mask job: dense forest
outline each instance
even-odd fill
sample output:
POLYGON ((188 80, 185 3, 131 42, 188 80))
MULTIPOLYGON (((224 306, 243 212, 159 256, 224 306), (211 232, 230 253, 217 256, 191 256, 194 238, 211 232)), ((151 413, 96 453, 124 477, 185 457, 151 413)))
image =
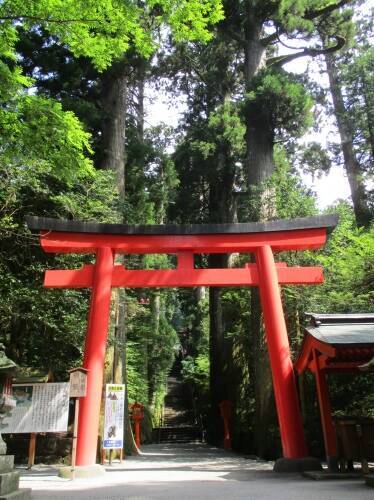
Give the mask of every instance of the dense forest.
MULTIPOLYGON (((282 296, 293 354, 297 353, 302 342, 306 311, 336 313, 373 311, 374 253, 372 173, 374 150, 374 74, 373 13, 365 2, 354 0, 98 0, 91 2, 80 0, 3 0, 0 4, 0 327, 7 354, 20 365, 50 372, 56 380, 66 380, 68 370, 81 364, 90 291, 43 289, 42 284, 44 269, 81 267, 82 257, 43 254, 37 236, 26 229, 25 215, 137 224, 246 222, 319 215, 318 196, 303 181, 305 173, 323 178, 334 165, 348 179, 351 196, 322 211, 339 214, 339 224, 323 250, 312 252, 289 252, 280 258, 293 265, 322 265, 325 270, 325 284, 313 287, 283 287, 282 296), (181 101, 177 128, 163 122, 151 127, 146 118, 159 95, 167 95, 171 106, 181 101)), ((209 442, 220 444, 223 439, 217 404, 226 398, 234 403, 233 448, 267 458, 278 455, 280 445, 258 293, 255 289, 196 288, 113 291, 111 321, 106 364, 106 382, 126 382, 128 402, 143 402, 150 420, 156 427, 161 414, 168 375, 177 356, 183 351, 182 373, 194 396, 195 410, 206 427, 209 442)), ((370 375, 334 377, 329 379, 335 413, 374 416, 374 397, 370 375)), ((302 408, 309 440, 316 453, 321 453, 318 413, 313 377, 305 376, 302 381, 302 408)), ((175 265, 171 256, 116 256, 129 269, 167 268, 175 265)), ((202 267, 243 267, 248 255, 201 255, 198 265, 202 267)), ((126 442, 131 450, 131 434, 127 428, 126 442)))

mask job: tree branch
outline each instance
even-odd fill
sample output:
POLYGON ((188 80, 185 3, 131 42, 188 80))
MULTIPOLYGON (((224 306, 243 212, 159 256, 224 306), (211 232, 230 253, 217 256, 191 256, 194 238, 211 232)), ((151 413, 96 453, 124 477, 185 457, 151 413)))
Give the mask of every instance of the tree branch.
POLYGON ((239 46, 245 47, 245 38, 241 36, 240 35, 239 33, 235 32, 231 29, 228 30, 230 36, 236 41, 241 45, 239 46))
MULTIPOLYGON (((321 9, 308 11, 303 15, 304 19, 308 20, 312 20, 323 15, 326 15, 343 6, 347 4, 352 2, 352 0, 341 0, 336 3, 332 3, 321 9)), ((285 34, 286 30, 281 26, 277 26, 275 32, 261 39, 261 42, 265 47, 278 39, 279 40, 280 35, 285 34)))
POLYGON ((8 20, 15 21, 29 20, 39 22, 44 22, 61 24, 68 23, 87 23, 100 22, 100 19, 60 19, 50 18, 46 17, 46 18, 35 16, 26 15, 6 16, 0 16, 0 21, 4 21, 8 20))
POLYGON ((270 44, 274 41, 276 41, 279 37, 279 35, 278 28, 275 32, 261 39, 260 41, 263 46, 266 46, 270 44))
POLYGON ((292 54, 287 54, 270 58, 267 62, 267 67, 274 66, 281 66, 298 58, 307 56, 314 57, 325 54, 332 53, 340 49, 344 46, 345 42, 345 38, 339 35, 335 35, 336 43, 335 45, 323 49, 307 48, 292 54))
POLYGON ((352 2, 352 0, 341 0, 336 3, 332 3, 321 9, 317 10, 306 11, 304 18, 308 20, 312 20, 322 15, 324 15, 328 14, 341 7, 347 4, 352 2))

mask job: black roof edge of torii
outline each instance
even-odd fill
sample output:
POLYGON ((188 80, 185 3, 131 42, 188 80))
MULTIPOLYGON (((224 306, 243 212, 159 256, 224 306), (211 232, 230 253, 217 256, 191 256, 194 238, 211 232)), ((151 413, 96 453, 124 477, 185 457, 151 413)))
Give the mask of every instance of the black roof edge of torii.
POLYGON ((26 221, 28 228, 32 231, 48 231, 82 233, 120 235, 184 235, 231 234, 272 232, 326 228, 327 232, 331 233, 338 223, 338 216, 334 214, 291 219, 281 219, 263 222, 234 223, 214 224, 176 224, 154 225, 133 225, 102 223, 88 221, 60 219, 34 216, 26 216, 26 221))

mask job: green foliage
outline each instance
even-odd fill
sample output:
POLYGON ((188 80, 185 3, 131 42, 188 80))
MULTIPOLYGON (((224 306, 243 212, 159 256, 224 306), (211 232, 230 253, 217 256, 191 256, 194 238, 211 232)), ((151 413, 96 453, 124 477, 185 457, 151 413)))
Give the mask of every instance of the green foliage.
POLYGON ((179 344, 179 339, 172 325, 169 311, 172 292, 168 291, 164 293, 144 291, 140 297, 149 299, 141 303, 138 296, 129 291, 126 302, 127 336, 128 340, 126 349, 127 355, 128 381, 129 398, 130 402, 139 401, 151 408, 154 421, 156 425, 160 417, 166 390, 166 380, 174 361, 179 344), (160 307, 157 312, 153 306, 156 296, 160 303, 160 307))
POLYGON ((85 156, 91 151, 89 143, 89 136, 73 113, 64 111, 59 103, 36 96, 21 95, 0 111, 0 125, 2 129, 0 162, 4 165, 15 168, 34 168, 47 173, 53 170, 63 177, 72 180, 80 173, 92 173, 92 161, 85 156))
POLYGON ((306 187, 297 171, 292 167, 286 150, 282 147, 276 146, 274 150, 275 171, 271 177, 259 187, 253 191, 253 195, 243 202, 241 206, 240 215, 242 218, 252 220, 253 216, 253 212, 258 213, 263 203, 273 208, 279 219, 287 219, 297 217, 305 217, 313 215, 317 215, 316 201, 315 196, 310 189, 306 187))
POLYGON ((228 101, 217 107, 216 110, 209 115, 208 126, 212 137, 214 137, 214 142, 211 147, 213 149, 215 144, 227 144, 232 151, 232 154, 242 154, 244 149, 244 138, 245 128, 239 116, 237 106, 235 106, 233 102, 228 101))
POLYGON ((116 222, 113 216, 117 201, 112 185, 113 181, 110 173, 90 170, 81 174, 74 184, 51 173, 42 164, 39 169, 24 165, 4 165, 0 162, 0 223, 2 228, 0 240, 0 291, 2 298, 0 306, 0 324, 2 341, 7 345, 9 353, 20 364, 42 369, 51 369, 57 377, 66 378, 66 370, 81 362, 89 295, 87 291, 69 290, 47 290, 42 287, 43 271, 47 268, 81 267, 82 258, 73 256, 48 256, 41 251, 38 237, 30 233, 25 227, 24 216, 30 214, 68 218, 74 215, 84 219, 92 219, 110 222, 116 222))
POLYGON ((302 134, 306 127, 310 126, 312 122, 311 108, 313 103, 305 88, 300 81, 298 77, 282 70, 261 70, 257 76, 252 79, 251 85, 245 97, 245 101, 243 105, 246 113, 254 123, 268 123, 273 130, 295 137, 302 134))
POLYGON ((275 205, 277 217, 286 219, 300 217, 306 217, 312 215, 317 215, 316 202, 315 197, 311 191, 304 184, 297 172, 293 171, 285 149, 279 147, 275 147, 274 156, 276 167, 275 172, 268 182, 269 192, 273 194, 273 204, 275 205))
POLYGON ((222 15, 219 0, 207 0, 203 2, 146 2, 145 9, 151 17, 144 16, 144 9, 140 8, 137 2, 117 0, 101 0, 97 2, 49 0, 29 1, 22 2, 6 0, 0 4, 0 125, 2 132, 0 147, 1 154, 0 161, 8 165, 26 165, 43 169, 47 172, 54 170, 60 174, 74 179, 77 172, 86 171, 92 169, 92 161, 86 156, 92 152, 89 141, 90 137, 72 112, 63 111, 61 104, 32 94, 26 90, 32 85, 32 80, 23 76, 17 62, 15 47, 19 32, 27 33, 33 29, 43 30, 58 39, 59 44, 68 45, 74 57, 87 56, 99 70, 105 69, 116 57, 121 56, 131 46, 134 51, 145 57, 149 57, 154 49, 153 35, 148 23, 152 16, 152 9, 159 6, 164 12, 163 16, 155 16, 156 25, 169 20, 171 29, 180 41, 184 37, 191 39, 208 38, 207 26, 211 23, 216 23, 222 15))
POLYGON ((209 387, 209 356, 203 354, 198 356, 194 359, 190 356, 188 356, 182 360, 182 370, 181 372, 184 379, 187 382, 193 387, 195 393, 198 393, 200 397, 207 394, 209 387))
POLYGON ((339 1, 323 0, 281 0, 279 3, 278 14, 281 21, 288 32, 295 31, 304 31, 310 34, 314 31, 315 26, 313 19, 312 13, 322 12, 324 8, 329 8, 339 4, 339 1))
POLYGON ((348 123, 353 135, 353 146, 364 178, 370 182, 370 178, 373 174, 374 144, 374 49, 371 43, 374 34, 373 15, 369 16, 358 21, 355 26, 356 32, 351 45, 336 58, 336 62, 339 80, 343 90, 344 102, 347 112, 347 116, 342 118, 348 123))
POLYGON ((171 156, 167 151, 170 145, 172 131, 170 127, 163 125, 148 128, 144 133, 144 137, 139 139, 136 128, 130 122, 127 137, 127 152, 126 175, 127 195, 125 215, 127 223, 148 224, 158 224, 166 222, 168 205, 174 201, 179 181, 171 156))
POLYGON ((180 1, 170 0, 148 0, 147 5, 156 12, 156 22, 164 21, 168 22, 172 30, 176 42, 188 40, 198 40, 206 42, 212 38, 212 34, 207 31, 207 25, 214 24, 223 19, 223 10, 221 0, 184 0, 180 1))
POLYGON ((156 29, 164 23, 168 23, 177 40, 194 39, 208 40, 210 35, 207 29, 210 24, 217 23, 222 17, 222 9, 220 0, 189 1, 160 1, 150 0, 145 2, 143 7, 138 6, 138 2, 130 0, 100 0, 93 2, 81 0, 27 0, 23 1, 5 0, 0 4, 0 38, 3 30, 9 30, 13 23, 22 23, 28 30, 33 26, 40 26, 59 38, 62 44, 68 44, 75 56, 85 56, 91 58, 99 69, 107 68, 113 59, 119 57, 131 47, 134 47, 136 52, 146 57, 150 56, 154 49, 154 43, 152 29, 156 29), (160 10, 162 15, 153 15, 153 9, 160 10), (156 24, 152 27, 152 20, 156 24))
POLYGON ((16 59, 14 51, 15 32, 8 28, 0 36, 0 127, 2 132, 0 139, 0 164, 2 169, 31 169, 46 173, 54 171, 72 181, 79 172, 92 172, 92 162, 87 156, 91 151, 89 143, 89 135, 83 128, 73 113, 63 111, 60 103, 37 96, 27 94, 25 87, 31 86, 31 80, 23 76, 19 67, 15 66, 16 59))
POLYGON ((316 262, 325 268, 325 283, 313 291, 311 309, 316 312, 367 312, 371 310, 374 298, 373 286, 374 280, 374 230, 365 231, 356 228, 351 210, 345 203, 335 208, 341 219, 339 225, 330 238, 325 250, 318 255, 316 262))
POLYGON ((316 142, 311 142, 300 148, 300 157, 299 161, 302 171, 310 173, 317 176, 317 177, 321 177, 323 173, 329 173, 332 163, 331 159, 327 151, 322 147, 320 143, 316 142))

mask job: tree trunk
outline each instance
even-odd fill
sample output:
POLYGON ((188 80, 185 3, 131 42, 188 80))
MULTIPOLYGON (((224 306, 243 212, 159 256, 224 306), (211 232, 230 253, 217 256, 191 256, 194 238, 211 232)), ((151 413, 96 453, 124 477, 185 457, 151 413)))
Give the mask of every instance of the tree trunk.
MULTIPOLYGON (((210 386, 211 404, 210 429, 208 429, 208 439, 215 444, 220 444, 223 438, 222 419, 219 412, 219 403, 224 400, 229 399, 229 377, 228 368, 230 352, 230 347, 225 340, 221 293, 221 288, 212 286, 209 290, 209 301, 210 333, 209 337, 210 347, 210 386)), ((210 182, 209 205, 209 220, 216 223, 230 223, 236 219, 233 190, 235 177, 235 168, 230 160, 229 152, 223 147, 217 157, 217 177, 210 182)), ((211 254, 209 258, 209 267, 216 268, 228 268, 229 254, 211 254)))
MULTIPOLYGON (((255 116, 247 114, 245 118, 246 128, 245 138, 246 144, 246 156, 245 161, 249 193, 251 197, 251 204, 252 220, 263 221, 275 216, 275 209, 271 202, 271 194, 263 189, 263 184, 273 173, 275 168, 273 152, 274 144, 274 130, 266 110, 262 110, 261 115, 255 116)), ((273 437, 269 432, 270 425, 276 422, 275 411, 271 373, 267 348, 264 338, 264 333, 259 292, 257 288, 251 288, 251 318, 250 322, 253 350, 254 355, 251 361, 253 368, 249 371, 254 374, 255 396, 255 409, 254 436, 255 452, 260 456, 267 456, 269 450, 274 449, 273 437)), ((254 17, 253 10, 249 5, 248 9, 245 36, 246 40, 245 51, 245 83, 247 91, 251 88, 253 78, 265 64, 265 47, 261 44, 262 21, 254 17)))
POLYGON ((367 122, 368 131, 370 147, 370 152, 372 161, 374 161, 374 103, 372 102, 373 98, 373 94, 370 90, 370 85, 368 81, 368 76, 365 69, 361 75, 362 87, 362 93, 365 105, 366 122, 367 122))
MULTIPOLYGON (((246 128, 245 138, 246 144, 246 154, 245 163, 246 167, 249 191, 256 197, 258 188, 260 188, 262 183, 270 177, 274 171, 274 160, 273 156, 274 138, 274 131, 267 110, 262 110, 260 116, 252 116, 248 112, 245 118, 246 128)), ((247 18, 245 33, 246 40, 245 45, 245 66, 244 70, 246 91, 251 90, 252 80, 265 65, 265 46, 261 43, 262 21, 253 16, 252 7, 248 7, 247 18)), ((265 213, 261 219, 266 220, 265 213)))
POLYGON ((368 206, 366 188, 363 179, 363 173, 354 151, 353 142, 354 135, 350 121, 348 112, 345 106, 342 90, 338 74, 338 70, 334 56, 331 54, 325 54, 325 58, 330 87, 338 129, 340 137, 344 162, 344 166, 350 187, 351 194, 356 221, 358 226, 369 227, 371 221, 372 215, 368 206))
MULTIPOLYGON (((217 287, 210 287, 209 292, 209 309, 210 325, 209 329, 210 361, 210 383, 211 413, 209 421, 208 434, 208 438, 211 443, 218 445, 222 444, 223 434, 223 426, 220 415, 219 408, 219 403, 224 400, 228 399, 227 362, 226 358, 227 356, 225 342, 222 308, 221 293, 221 288, 217 287)), ((211 267, 220 268, 227 267, 227 256, 216 254, 210 256, 209 263, 211 267)))
MULTIPOLYGON (((148 361, 147 365, 148 391, 148 404, 151 408, 154 404, 154 400, 156 388, 156 381, 157 373, 155 372, 155 368, 152 357, 152 352, 154 347, 152 342, 148 341, 148 353, 147 357, 148 361)), ((151 300, 152 324, 151 335, 156 337, 159 333, 160 319, 160 315, 161 301, 160 292, 156 291, 152 294, 151 300)))
MULTIPOLYGON (((102 163, 102 167, 114 171, 116 176, 116 187, 121 203, 125 198, 125 144, 128 78, 127 73, 127 66, 124 59, 119 62, 105 75, 103 87, 105 93, 103 97, 104 119, 102 132, 103 136, 104 152, 102 163)), ((138 452, 133 435, 129 416, 127 382, 126 347, 126 332, 125 328, 126 314, 126 295, 125 290, 117 289, 112 292, 115 306, 114 315, 115 320, 113 353, 109 358, 111 362, 107 369, 110 373, 113 382, 125 382, 125 417, 124 434, 125 450, 128 455, 138 452)), ((124 264, 124 259, 123 255, 117 255, 116 264, 124 264)), ((120 214, 122 221, 125 214, 120 214)))
POLYGON ((116 175, 116 185, 121 201, 124 201, 125 191, 125 143, 126 123, 127 101, 127 83, 126 62, 123 60, 115 65, 105 76, 103 82, 103 104, 104 118, 102 130, 104 149, 104 153, 102 163, 102 168, 114 171, 116 175))
POLYGON ((254 376, 255 402, 254 439, 255 453, 259 456, 265 458, 270 458, 274 452, 274 435, 270 430, 275 428, 277 422, 275 409, 273 387, 268 350, 266 341, 259 294, 258 290, 253 288, 251 291, 251 310, 250 325, 252 337, 252 341, 253 355, 251 361, 253 365, 251 372, 254 376))

